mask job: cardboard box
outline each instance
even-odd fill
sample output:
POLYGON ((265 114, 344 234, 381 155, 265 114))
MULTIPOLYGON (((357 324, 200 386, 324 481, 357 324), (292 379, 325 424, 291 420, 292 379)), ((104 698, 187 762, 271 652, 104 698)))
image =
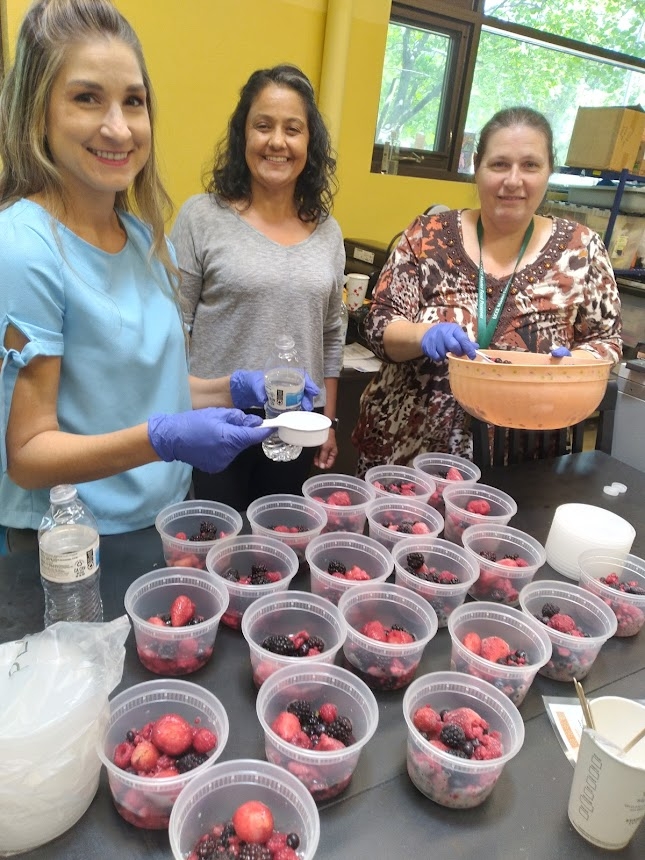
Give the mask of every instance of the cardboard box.
POLYGON ((627 107, 579 107, 577 114, 566 160, 567 165, 577 167, 619 171, 625 168, 632 171, 637 158, 640 144, 645 134, 645 111, 639 106, 627 107))
POLYGON ((636 175, 645 176, 645 136, 640 145, 635 162, 633 172, 636 175))

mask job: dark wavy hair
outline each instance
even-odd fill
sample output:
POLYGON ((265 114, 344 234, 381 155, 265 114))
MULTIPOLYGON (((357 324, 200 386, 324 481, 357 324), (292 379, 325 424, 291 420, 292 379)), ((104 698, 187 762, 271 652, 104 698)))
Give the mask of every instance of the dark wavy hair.
POLYGON ((515 106, 498 111, 484 126, 480 133, 474 157, 474 166, 476 171, 486 151, 491 135, 502 129, 523 126, 532 128, 544 136, 547 148, 550 168, 552 172, 555 164, 555 157, 552 128, 546 117, 541 113, 527 106, 515 106))
POLYGON ((309 136, 306 164, 296 183, 294 195, 298 216, 303 222, 311 222, 326 218, 331 212, 334 194, 337 189, 335 177, 336 160, 333 156, 330 137, 321 114, 316 104, 313 87, 304 73, 297 66, 282 64, 272 68, 256 70, 241 89, 239 101, 229 121, 226 136, 217 144, 212 170, 208 175, 207 191, 227 201, 244 200, 251 203, 251 175, 245 158, 246 138, 245 130, 248 114, 255 99, 270 84, 290 88, 300 95, 306 107, 309 136))

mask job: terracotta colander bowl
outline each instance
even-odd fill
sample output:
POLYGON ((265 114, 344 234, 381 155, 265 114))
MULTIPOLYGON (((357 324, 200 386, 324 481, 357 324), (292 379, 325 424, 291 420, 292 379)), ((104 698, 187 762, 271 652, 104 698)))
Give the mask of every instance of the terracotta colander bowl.
POLYGON ((493 350, 479 350, 491 358, 511 363, 489 363, 478 355, 475 360, 449 355, 449 380, 454 397, 467 412, 487 423, 510 428, 532 430, 544 430, 557 429, 573 425, 585 419, 595 411, 603 398, 612 365, 612 361, 579 355, 555 359, 548 354, 493 350))

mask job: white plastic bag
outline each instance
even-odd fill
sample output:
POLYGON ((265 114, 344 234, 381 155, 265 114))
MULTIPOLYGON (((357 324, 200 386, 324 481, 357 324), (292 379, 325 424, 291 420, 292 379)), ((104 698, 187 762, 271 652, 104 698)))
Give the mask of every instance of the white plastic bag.
POLYGON ((104 732, 109 711, 108 696, 121 680, 125 654, 124 644, 130 629, 129 618, 125 615, 109 623, 57 623, 39 633, 0 646, 0 856, 32 849, 49 841, 70 828, 86 811, 98 787, 100 763, 96 750, 97 739, 104 732))

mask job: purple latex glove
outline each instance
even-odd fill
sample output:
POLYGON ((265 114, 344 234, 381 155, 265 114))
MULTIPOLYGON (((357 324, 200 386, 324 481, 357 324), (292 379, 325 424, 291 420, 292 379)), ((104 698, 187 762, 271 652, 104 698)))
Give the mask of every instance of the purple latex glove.
MULTIPOLYGON (((253 371, 237 370, 231 375, 230 382, 231 395, 234 406, 239 409, 246 409, 263 406, 267 399, 265 385, 264 372, 259 370, 253 371)), ((314 405, 314 399, 319 393, 319 388, 307 374, 305 374, 305 384, 302 402, 302 410, 311 411, 314 405)))
POLYGON ((167 462, 180 460, 209 473, 219 472, 226 468, 241 451, 268 438, 274 430, 260 427, 262 419, 254 415, 246 415, 238 409, 214 408, 205 408, 174 414, 158 414, 151 416, 148 422, 148 434, 151 445, 160 458, 167 462))
POLYGON ((572 355, 569 349, 563 346, 559 346, 559 347, 552 349, 550 353, 552 358, 560 358, 572 355))
POLYGON ((423 353, 431 359, 436 362, 445 360, 448 352, 458 356, 465 355, 472 360, 476 357, 476 350, 480 347, 477 343, 470 340, 462 328, 455 323, 437 323, 425 332, 421 344, 423 353))

